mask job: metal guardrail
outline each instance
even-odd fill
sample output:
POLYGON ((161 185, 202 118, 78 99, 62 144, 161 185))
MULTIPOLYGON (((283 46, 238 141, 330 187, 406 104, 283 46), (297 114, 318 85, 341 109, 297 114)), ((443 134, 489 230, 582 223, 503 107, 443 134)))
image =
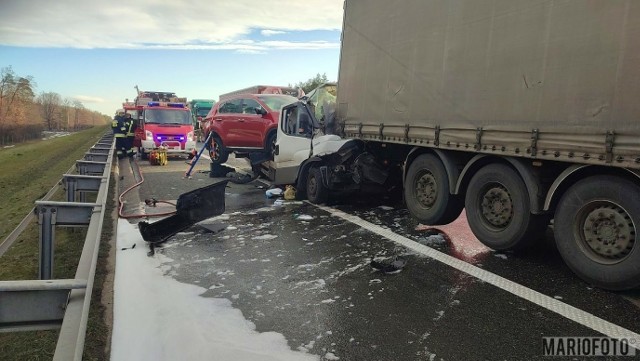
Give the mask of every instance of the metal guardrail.
POLYGON ((40 229, 39 280, 0 281, 0 332, 27 331, 61 328, 53 360, 81 360, 83 352, 92 291, 103 223, 104 219, 114 152, 114 140, 112 134, 107 134, 99 141, 85 155, 83 160, 77 160, 75 167, 79 174, 64 174, 62 180, 66 190, 66 202, 53 202, 48 200, 58 187, 54 186, 41 201, 36 201, 34 211, 24 219, 0 246, 0 256, 8 249, 17 237, 33 219, 37 218, 40 229), (74 279, 54 279, 53 270, 55 227, 88 227, 83 248, 74 279), (97 192, 96 203, 84 203, 85 192, 97 192))

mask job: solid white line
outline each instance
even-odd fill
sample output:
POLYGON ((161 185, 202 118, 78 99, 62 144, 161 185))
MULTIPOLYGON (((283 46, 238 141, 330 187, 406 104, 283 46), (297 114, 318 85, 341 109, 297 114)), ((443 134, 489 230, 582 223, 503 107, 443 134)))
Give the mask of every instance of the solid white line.
POLYGON ((524 299, 575 322, 601 333, 609 337, 619 339, 625 338, 629 341, 629 345, 640 349, 640 334, 631 331, 553 298, 470 264, 395 233, 389 230, 364 220, 358 217, 330 207, 315 205, 319 208, 335 216, 355 224, 363 228, 402 245, 414 251, 438 261, 524 299))

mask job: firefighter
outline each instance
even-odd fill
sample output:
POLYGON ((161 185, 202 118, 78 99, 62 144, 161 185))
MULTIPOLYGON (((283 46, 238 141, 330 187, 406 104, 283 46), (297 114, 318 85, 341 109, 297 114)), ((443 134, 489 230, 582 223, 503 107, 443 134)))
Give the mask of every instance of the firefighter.
POLYGON ((134 152, 133 146, 135 133, 135 126, 134 121, 131 114, 127 113, 125 118, 126 136, 126 154, 129 158, 133 158, 134 152))
POLYGON ((125 158, 126 152, 126 139, 127 129, 124 115, 125 113, 123 109, 119 109, 116 114, 112 127, 114 132, 114 136, 116 139, 116 143, 117 155, 119 159, 125 158), (115 127, 113 126, 115 123, 115 127))
POLYGON ((115 137, 115 134, 117 134, 118 124, 118 118, 119 110, 117 110, 112 121, 111 125, 112 131, 115 137))

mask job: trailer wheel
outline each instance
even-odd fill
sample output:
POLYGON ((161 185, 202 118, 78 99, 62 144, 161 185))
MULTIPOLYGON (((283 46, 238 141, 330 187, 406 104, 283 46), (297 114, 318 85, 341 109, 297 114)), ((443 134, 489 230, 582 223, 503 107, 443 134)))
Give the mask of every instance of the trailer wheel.
POLYGON ((306 192, 307 198, 311 203, 318 204, 326 203, 329 193, 327 188, 323 185, 320 169, 317 167, 311 167, 309 171, 307 178, 306 187, 306 192))
POLYGON ((420 221, 430 225, 448 224, 456 219, 460 214, 464 206, 461 196, 450 194, 449 181, 448 176, 444 166, 440 160, 435 156, 431 154, 419 155, 411 164, 405 178, 404 195, 407 206, 411 214, 420 221))
POLYGON ((219 137, 213 136, 209 147, 211 160, 215 164, 221 164, 225 163, 228 159, 229 155, 228 150, 224 146, 222 142, 219 137))
POLYGON ((479 240, 488 247, 497 250, 522 250, 532 245, 534 241, 542 237, 548 225, 548 217, 531 214, 529 196, 524 182, 516 171, 503 164, 490 164, 480 169, 473 177, 468 186, 465 200, 466 214, 470 228, 479 240))
POLYGON ((573 185, 561 198, 555 212, 554 231, 557 247, 566 264, 580 277, 587 282, 602 288, 613 290, 624 290, 640 287, 640 248, 638 230, 640 223, 640 207, 637 196, 640 192, 640 186, 624 178, 603 175, 586 178, 573 185))

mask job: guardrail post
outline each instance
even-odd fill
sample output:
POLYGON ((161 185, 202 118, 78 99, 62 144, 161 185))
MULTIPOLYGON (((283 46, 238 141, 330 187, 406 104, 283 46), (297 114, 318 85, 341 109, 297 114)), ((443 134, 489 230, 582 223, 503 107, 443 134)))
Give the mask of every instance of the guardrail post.
POLYGON ((76 187, 77 183, 75 178, 70 177, 66 177, 66 175, 63 175, 64 185, 65 183, 66 195, 66 201, 69 202, 75 202, 75 197, 76 187))
POLYGON ((111 150, 111 148, 109 147, 101 147, 95 146, 90 149, 90 152, 97 153, 105 154, 109 154, 111 150))
POLYGON ((76 167, 80 175, 103 175, 107 162, 88 161, 84 160, 76 160, 76 167))
POLYGON ((54 247, 53 242, 55 230, 56 216, 56 208, 40 207, 42 208, 36 208, 38 216, 38 223, 40 228, 39 237, 39 248, 40 252, 39 263, 39 279, 44 280, 52 279, 53 267, 54 247))
POLYGON ((106 162, 108 159, 108 154, 91 152, 87 152, 84 156, 84 160, 91 161, 95 161, 106 162))
POLYGON ((38 215, 38 222, 40 226, 40 251, 39 276, 41 280, 52 279, 53 275, 55 232, 55 226, 64 226, 75 227, 88 225, 94 208, 100 208, 101 204, 88 203, 54 202, 48 201, 36 201, 36 211, 38 215))
POLYGON ((74 174, 63 174, 63 180, 66 190, 66 198, 67 202, 76 202, 75 191, 80 193, 79 202, 85 202, 84 198, 85 192, 98 192, 105 178, 101 176, 78 175, 74 174))

